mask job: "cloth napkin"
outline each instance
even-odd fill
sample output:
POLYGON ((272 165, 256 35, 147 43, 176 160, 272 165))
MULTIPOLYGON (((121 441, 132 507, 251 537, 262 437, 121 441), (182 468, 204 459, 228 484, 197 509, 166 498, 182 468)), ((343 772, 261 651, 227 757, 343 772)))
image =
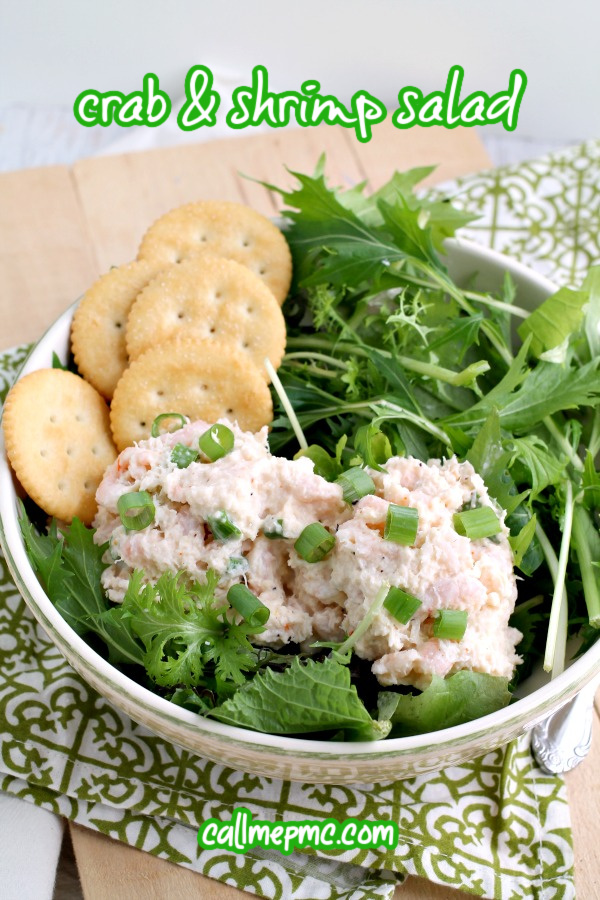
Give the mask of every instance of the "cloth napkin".
MULTIPOLYGON (((130 720, 88 687, 64 660, 30 614, 12 582, 4 561, 0 559, 0 790, 171 861, 267 898, 284 897, 296 900, 368 900, 391 897, 397 885, 410 873, 487 898, 573 898, 573 856, 568 805, 563 779, 544 775, 535 765, 526 736, 473 762, 396 783, 341 786, 298 784, 237 772, 180 750, 130 720), (244 805, 256 818, 285 820, 338 818, 391 819, 399 823, 400 841, 395 851, 298 852, 285 856, 257 849, 243 856, 221 850, 201 851, 196 842, 197 827, 208 817, 230 818, 233 808, 244 805)), ((463 233, 532 264, 559 283, 580 284, 589 265, 600 258, 597 227, 600 204, 600 142, 592 142, 528 163, 470 176, 445 186, 458 204, 480 213, 481 219, 463 233)), ((26 355, 27 347, 0 354, 0 396, 5 393, 26 355)))

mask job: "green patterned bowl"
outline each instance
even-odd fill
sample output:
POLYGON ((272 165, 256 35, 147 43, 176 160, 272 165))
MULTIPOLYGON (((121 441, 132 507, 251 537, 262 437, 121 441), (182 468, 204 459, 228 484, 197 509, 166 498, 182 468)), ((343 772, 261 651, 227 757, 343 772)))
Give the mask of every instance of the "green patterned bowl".
MULTIPOLYGON (((539 670, 520 686, 520 698, 507 708, 467 724, 424 735, 372 743, 325 742, 262 734, 208 720, 164 700, 119 672, 75 634, 48 599, 29 563, 18 526, 15 486, 3 449, 0 455, 0 539, 13 577, 31 611, 72 666, 89 684, 121 710, 163 738, 214 761, 252 773, 296 781, 324 783, 366 783, 403 778, 470 760, 517 737, 564 704, 600 671, 600 641, 552 682, 539 670)), ((447 243, 447 262, 451 275, 459 284, 476 277, 476 287, 488 289, 500 288, 505 272, 509 271, 517 285, 520 304, 533 308, 555 289, 551 283, 515 261, 467 241, 452 240, 447 243)), ((32 351, 20 375, 51 365, 52 350, 67 358, 72 312, 71 308, 57 320, 32 351)))

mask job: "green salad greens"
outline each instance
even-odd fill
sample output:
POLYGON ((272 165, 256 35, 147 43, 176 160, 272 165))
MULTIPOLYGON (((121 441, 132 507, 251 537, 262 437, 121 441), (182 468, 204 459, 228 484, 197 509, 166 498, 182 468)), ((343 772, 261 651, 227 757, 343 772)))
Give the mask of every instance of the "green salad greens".
MULTIPOLYGON (((480 292, 473 284, 461 289, 451 279, 443 262, 444 240, 472 218, 445 200, 419 198, 413 190, 431 169, 397 173, 379 191, 366 196, 363 184, 344 191, 328 187, 321 162, 313 176, 292 172, 298 186, 288 191, 267 184, 284 198, 285 231, 294 259, 294 284, 284 307, 288 331, 287 353, 273 381, 277 414, 269 440, 273 454, 310 457, 318 474, 332 481, 343 475, 350 491, 363 465, 381 470, 392 455, 409 455, 424 460, 453 456, 470 461, 499 505, 506 510, 514 561, 520 575, 519 602, 510 623, 524 634, 517 650, 524 659, 513 682, 469 670, 437 678, 421 694, 406 688, 381 689, 370 672, 370 665, 353 654, 351 648, 383 602, 392 602, 382 591, 353 635, 340 645, 314 645, 310 652, 292 648, 278 653, 253 646, 251 638, 265 628, 264 608, 224 605, 214 599, 217 576, 209 570, 205 584, 190 584, 177 573, 165 573, 154 586, 144 585, 142 573, 134 573, 121 607, 108 602, 100 586, 105 548, 94 545, 93 532, 75 520, 69 528, 38 534, 23 511, 21 523, 29 556, 50 598, 72 627, 127 673, 178 705, 226 723, 265 732, 362 741, 427 732, 472 720, 509 704, 515 683, 527 675, 538 658, 555 677, 566 665, 568 637, 575 639, 574 652, 584 652, 600 635, 600 476, 597 466, 600 444, 600 268, 592 269, 580 290, 562 288, 532 312, 524 308, 508 275, 497 293, 480 292)), ((402 608, 416 599, 406 595, 394 601, 402 608)), ((400 537, 410 523, 396 522, 400 537)))
POLYGON ((562 288, 532 312, 520 306, 509 276, 497 296, 455 286, 438 256, 443 240, 468 219, 446 202, 421 200, 411 190, 431 169, 419 169, 396 175, 376 193, 366 197, 362 186, 344 192, 328 188, 321 166, 313 177, 295 173, 297 189, 281 191, 290 225, 286 233, 294 258, 295 284, 287 307, 288 351, 278 376, 294 414, 291 418, 281 403, 270 442, 275 452, 290 452, 298 439, 325 478, 351 464, 381 465, 390 454, 407 454, 425 460, 454 454, 471 462, 492 495, 507 512, 516 566, 528 577, 519 588, 523 603, 543 589, 542 606, 547 617, 545 644, 537 604, 534 615, 519 614, 525 634, 535 626, 540 635, 531 644, 531 655, 543 649, 545 669, 556 675, 564 668, 568 633, 581 636, 588 646, 600 628, 600 540, 596 523, 600 485, 596 462, 600 449, 600 268, 592 269, 580 291, 562 288))

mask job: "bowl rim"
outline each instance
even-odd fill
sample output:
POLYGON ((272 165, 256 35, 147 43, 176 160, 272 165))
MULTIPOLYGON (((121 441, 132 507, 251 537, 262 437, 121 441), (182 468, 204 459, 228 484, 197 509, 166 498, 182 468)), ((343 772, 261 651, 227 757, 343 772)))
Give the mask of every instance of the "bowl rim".
MULTIPOLYGON (((441 752, 475 740, 492 731, 515 727, 524 730, 543 718, 549 706, 558 707, 600 673, 600 640, 568 667, 560 675, 504 708, 469 722, 433 732, 370 742, 352 742, 311 740, 300 737, 268 734, 218 722, 175 705, 142 686, 116 668, 85 642, 68 624, 51 602, 41 585, 28 559, 18 524, 16 494, 10 468, 5 453, 3 435, 0 430, 0 543, 15 584, 39 622, 64 655, 61 644, 67 644, 71 654, 81 661, 81 668, 93 670, 103 683, 159 718, 195 734, 199 733, 237 745, 308 758, 338 760, 342 758, 379 758, 432 751, 441 752)), ((492 262, 550 295, 558 288, 551 281, 520 262, 465 238, 453 238, 446 241, 448 251, 462 251, 486 263, 492 262)), ((54 349, 45 347, 55 332, 61 332, 73 313, 76 301, 55 320, 31 349, 19 370, 16 381, 24 374, 37 351, 54 349)))

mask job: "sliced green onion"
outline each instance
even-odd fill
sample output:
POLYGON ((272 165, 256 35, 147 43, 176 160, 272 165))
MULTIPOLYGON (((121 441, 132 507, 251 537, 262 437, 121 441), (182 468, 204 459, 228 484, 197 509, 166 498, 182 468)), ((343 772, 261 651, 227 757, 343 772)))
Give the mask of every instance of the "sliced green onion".
POLYGON ((331 534, 321 523, 315 522, 305 527, 296 541, 294 545, 296 551, 303 560, 309 563, 315 563, 324 559, 332 549, 336 540, 335 535, 331 534))
POLYGON ((416 612, 422 606, 422 601, 410 594, 396 587, 390 587, 383 604, 384 607, 390 614, 394 618, 402 624, 407 624, 416 612))
POLYGON ((196 461, 200 452, 192 448, 181 443, 177 443, 173 448, 170 459, 179 469, 186 469, 192 462, 196 461))
POLYGON ((284 528, 283 519, 276 519, 268 526, 263 529, 263 536, 271 540, 280 539, 284 538, 284 528))
POLYGON ((441 609, 436 612, 433 628, 433 635, 438 638, 459 641, 463 639, 466 629, 468 616, 467 611, 451 609, 441 609))
POLYGON ((209 460, 210 462, 214 462, 228 454, 234 448, 234 434, 226 425, 216 423, 199 437, 199 448, 209 460))
POLYGON ((117 507, 121 521, 126 530, 142 530, 153 522, 155 515, 155 506, 149 493, 145 491, 131 492, 121 495, 117 502, 117 507))
POLYGON ((240 536, 241 532, 232 522, 228 514, 225 510, 220 510, 213 516, 208 516, 206 520, 215 540, 224 541, 240 536))
POLYGON ((264 363, 267 372, 284 410, 287 415, 300 447, 304 450, 308 449, 308 444, 305 437, 295 412, 291 403, 273 365, 268 358, 265 358, 264 363))
POLYGON ((236 584, 231 586, 227 594, 227 599, 230 604, 251 627, 263 627, 270 617, 270 610, 243 584, 236 584))
POLYGON ((487 506, 480 507, 455 513, 453 517, 454 528, 458 534, 465 536, 472 540, 476 540, 493 536, 501 531, 501 526, 497 516, 493 509, 487 506))
POLYGON ((161 434, 174 432, 185 426, 187 421, 185 416, 176 412, 168 412, 159 415, 154 419, 151 430, 151 437, 159 437, 161 434), (161 424, 170 420, 176 420, 177 424, 173 427, 167 426, 163 428, 161 424))
POLYGON ((226 571, 228 575, 237 576, 244 575, 249 569, 249 564, 246 558, 242 556, 243 557, 231 557, 228 562, 226 571))
POLYGON ((355 645, 365 634, 380 611, 388 594, 389 584, 383 584, 378 591, 374 599, 361 620, 357 625, 355 629, 339 647, 337 652, 340 656, 344 656, 350 653, 355 645))
POLYGON ((358 466, 348 470, 340 475, 335 482, 342 487, 344 501, 348 503, 354 503, 366 495, 375 493, 376 488, 372 479, 363 468, 358 466))
POLYGON ((419 518, 418 510, 414 508, 401 506, 390 503, 388 507, 384 531, 384 539, 404 545, 410 546, 414 544, 417 534, 419 518))

